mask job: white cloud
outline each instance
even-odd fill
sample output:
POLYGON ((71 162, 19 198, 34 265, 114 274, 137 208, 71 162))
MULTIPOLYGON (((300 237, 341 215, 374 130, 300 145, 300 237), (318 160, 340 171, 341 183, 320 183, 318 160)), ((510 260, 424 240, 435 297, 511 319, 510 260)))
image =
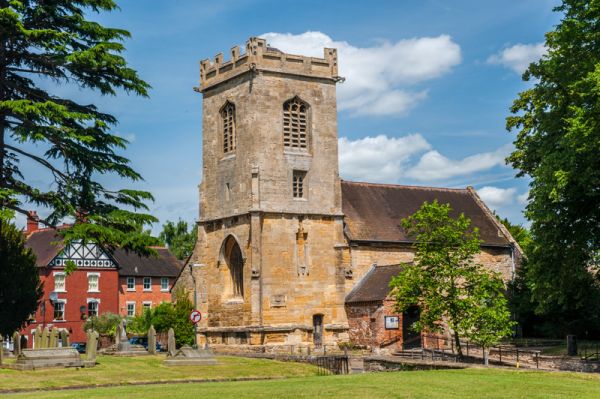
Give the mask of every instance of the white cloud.
POLYGON ((339 139, 339 151, 340 173, 344 178, 367 181, 384 182, 396 182, 403 174, 412 156, 424 152, 432 147, 419 133, 398 138, 379 135, 375 137, 367 137, 356 140, 350 140, 344 137, 339 139))
POLYGON ((457 176, 463 176, 468 175, 498 166, 504 165, 506 156, 510 153, 512 146, 506 145, 493 152, 489 152, 472 155, 459 160, 453 160, 446 157, 434 149, 424 154, 416 165, 407 171, 407 176, 420 181, 429 181, 446 179, 457 176))
POLYGON ((324 33, 311 31, 296 35, 287 33, 268 33, 261 35, 270 45, 288 53, 323 57, 323 47, 338 48, 339 74, 347 79, 338 88, 339 110, 347 110, 354 114, 371 115, 402 115, 427 97, 427 90, 409 89, 412 85, 439 77, 447 73, 462 60, 460 47, 447 35, 407 39, 394 42, 385 41, 371 47, 356 47, 345 41, 335 41, 324 33))
POLYGON ((481 198, 490 208, 495 209, 512 204, 515 200, 516 188, 509 188, 505 189, 491 186, 486 186, 477 190, 478 194, 481 198))
POLYGON ((517 199, 519 203, 519 204, 526 205, 528 202, 529 195, 529 191, 527 191, 523 193, 519 195, 518 195, 517 199))
POLYGON ((547 51, 544 43, 536 43, 532 44, 517 44, 506 48, 497 53, 490 56, 487 60, 488 63, 493 64, 502 65, 513 70, 517 73, 522 74, 532 62, 538 61, 547 51))

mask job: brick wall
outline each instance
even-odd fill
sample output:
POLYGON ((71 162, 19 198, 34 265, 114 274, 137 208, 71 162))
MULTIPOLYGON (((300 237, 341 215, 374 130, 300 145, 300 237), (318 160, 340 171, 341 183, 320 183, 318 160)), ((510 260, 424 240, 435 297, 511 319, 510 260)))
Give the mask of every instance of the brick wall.
POLYGON ((141 315, 144 303, 149 303, 152 309, 163 302, 171 302, 171 294, 170 289, 176 280, 170 276, 168 279, 169 283, 166 290, 161 289, 161 277, 151 277, 151 285, 149 290, 144 290, 143 283, 144 276, 133 276, 135 284, 133 289, 127 289, 127 276, 120 276, 118 284, 119 302, 119 309, 118 313, 123 316, 127 316, 127 303, 135 303, 135 315, 141 315))

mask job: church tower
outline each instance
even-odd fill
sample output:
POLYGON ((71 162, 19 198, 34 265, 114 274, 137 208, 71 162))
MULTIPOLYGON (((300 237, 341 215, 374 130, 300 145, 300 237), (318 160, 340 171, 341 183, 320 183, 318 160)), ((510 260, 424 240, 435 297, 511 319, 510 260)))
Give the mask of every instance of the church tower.
POLYGON ((289 344, 334 342, 347 339, 348 326, 344 308, 345 278, 340 247, 344 246, 343 221, 338 163, 338 142, 336 109, 337 53, 335 49, 324 49, 324 58, 317 58, 287 54, 268 46, 264 39, 250 38, 246 44, 245 54, 240 54, 239 46, 231 49, 231 60, 225 62, 221 53, 213 61, 203 60, 200 66, 200 91, 203 96, 203 166, 200 190, 200 212, 198 241, 190 261, 197 287, 197 303, 204 316, 198 328, 201 337, 211 344, 289 344))

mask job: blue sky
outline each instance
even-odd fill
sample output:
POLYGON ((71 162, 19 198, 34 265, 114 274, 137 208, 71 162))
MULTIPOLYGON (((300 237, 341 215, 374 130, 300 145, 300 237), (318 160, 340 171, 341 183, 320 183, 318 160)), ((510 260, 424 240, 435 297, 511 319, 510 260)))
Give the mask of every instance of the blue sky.
MULTIPOLYGON (((345 179, 391 183, 456 187, 474 186, 493 209, 517 223, 524 223, 522 212, 528 181, 514 178, 515 171, 504 165, 503 159, 510 151, 514 136, 504 129, 508 108, 518 93, 531 85, 520 80, 520 73, 528 62, 543 54, 544 33, 552 29, 561 16, 551 11, 558 1, 543 0, 481 1, 435 0, 374 2, 354 1, 152 1, 119 1, 121 11, 92 17, 106 25, 130 30, 132 38, 125 43, 127 60, 153 88, 148 99, 121 95, 115 98, 104 98, 72 88, 62 88, 115 114, 120 122, 115 131, 132 142, 125 154, 146 181, 135 186, 152 192, 157 199, 150 209, 163 222, 180 218, 191 222, 198 217, 198 186, 201 176, 201 95, 191 90, 199 81, 199 61, 223 52, 227 60, 231 46, 244 44, 248 37, 265 35, 270 43, 284 52, 322 54, 323 44, 338 47, 341 75, 347 78, 338 88, 341 175, 345 179)), ((130 183, 107 179, 107 184, 121 187, 130 183)))

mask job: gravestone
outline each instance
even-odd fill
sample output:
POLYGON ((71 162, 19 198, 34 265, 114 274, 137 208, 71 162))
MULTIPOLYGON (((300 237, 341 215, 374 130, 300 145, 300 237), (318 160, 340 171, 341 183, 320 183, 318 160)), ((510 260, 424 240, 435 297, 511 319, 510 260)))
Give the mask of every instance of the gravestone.
POLYGON ((175 336, 173 328, 168 329, 168 333, 167 352, 168 352, 167 356, 174 356, 176 353, 176 345, 175 336))
POLYGON ((86 366, 75 348, 42 348, 40 349, 22 349, 21 353, 14 364, 10 365, 10 367, 18 370, 30 370, 46 368, 67 367, 82 367, 86 366))
POLYGON ((125 322, 123 319, 119 325, 117 333, 119 336, 119 342, 117 346, 117 351, 122 352, 126 352, 130 351, 131 347, 131 346, 127 337, 125 326, 125 322))
POLYGON ((166 366, 181 366, 204 365, 215 365, 217 362, 212 351, 205 349, 196 349, 186 345, 177 350, 174 356, 168 356, 164 363, 166 366))
POLYGON ((148 331, 148 337, 147 335, 148 341, 148 352, 151 354, 156 354, 156 332, 153 326, 154 325, 151 325, 148 331))
POLYGON ((20 354, 21 350, 21 335, 17 332, 16 331, 13 335, 13 353, 16 357, 17 356, 20 354))
POLYGON ((42 337, 43 335, 41 326, 38 326, 35 331, 33 347, 33 349, 40 349, 42 344, 42 337))
POLYGON ((62 330, 60 333, 62 345, 62 347, 70 347, 70 341, 69 332, 66 330, 62 330))
POLYGON ((0 334, 0 364, 1 366, 3 362, 4 350, 4 343, 3 338, 0 334))
POLYGON ((50 335, 48 346, 48 348, 54 348, 58 347, 58 329, 56 328, 52 328, 50 335))
POLYGON ((126 331, 125 326, 125 322, 123 319, 117 328, 116 335, 116 344, 113 350, 106 351, 103 353, 107 355, 120 356, 130 356, 149 355, 148 351, 141 345, 134 345, 129 342, 126 331))
POLYGON ((95 363, 96 359, 98 342, 99 335, 96 331, 88 330, 87 336, 86 349, 86 353, 87 361, 95 363))
POLYGON ((48 348, 49 340, 49 328, 47 327, 45 327, 42 332, 42 335, 40 344, 39 348, 41 349, 48 348))
POLYGON ((577 356, 578 352, 577 345, 577 340, 575 335, 567 335, 567 355, 570 356, 577 356))

